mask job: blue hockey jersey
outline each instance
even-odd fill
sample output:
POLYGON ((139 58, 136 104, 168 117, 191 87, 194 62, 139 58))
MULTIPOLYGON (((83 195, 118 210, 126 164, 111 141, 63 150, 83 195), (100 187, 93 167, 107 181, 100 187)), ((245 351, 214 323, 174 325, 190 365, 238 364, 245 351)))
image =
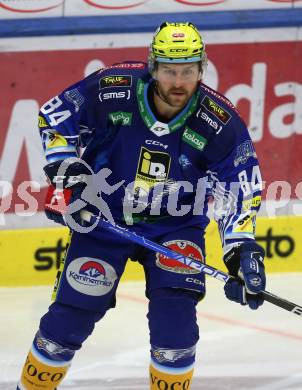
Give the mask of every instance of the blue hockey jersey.
POLYGON ((209 221, 207 214, 209 198, 214 197, 214 215, 218 224, 224 250, 228 251, 234 243, 254 239, 255 217, 261 203, 261 177, 256 154, 246 126, 231 102, 222 95, 201 83, 196 92, 184 108, 170 122, 165 123, 156 118, 148 98, 148 92, 154 82, 145 63, 134 63, 129 62, 114 65, 96 72, 65 90, 59 95, 44 104, 39 113, 39 127, 47 162, 79 156, 88 163, 96 174, 103 168, 109 168, 111 173, 107 180, 110 185, 123 181, 117 190, 110 194, 102 194, 116 221, 134 224, 133 228, 148 231, 196 225, 206 227, 209 221))

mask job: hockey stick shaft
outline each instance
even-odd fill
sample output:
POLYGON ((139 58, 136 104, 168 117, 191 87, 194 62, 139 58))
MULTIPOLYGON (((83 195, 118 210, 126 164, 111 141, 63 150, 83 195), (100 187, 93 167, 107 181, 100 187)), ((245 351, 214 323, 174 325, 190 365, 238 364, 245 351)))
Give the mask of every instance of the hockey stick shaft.
POLYGON ((159 253, 169 258, 171 258, 189 267, 204 273, 215 278, 224 282, 228 282, 226 281, 229 280, 230 276, 222 271, 189 257, 183 255, 171 249, 160 244, 154 242, 128 229, 129 228, 122 227, 116 224, 114 225, 104 219, 95 216, 91 213, 87 211, 83 210, 81 214, 82 219, 87 222, 92 222, 98 219, 98 226, 106 229, 107 230, 112 231, 120 236, 140 245, 146 248, 159 253))
MULTIPOLYGON (((116 224, 112 224, 108 221, 100 217, 96 217, 91 213, 85 210, 81 210, 81 216, 83 220, 90 223, 94 221, 98 220, 98 226, 99 226, 115 233, 120 236, 146 248, 159 253, 169 258, 171 258, 189 267, 204 273, 207 275, 226 283, 231 277, 231 276, 224 272, 194 259, 183 255, 163 245, 154 242, 124 227, 122 227, 116 224)), ((296 304, 283 299, 265 290, 262 293, 264 300, 302 317, 302 307, 296 304)))

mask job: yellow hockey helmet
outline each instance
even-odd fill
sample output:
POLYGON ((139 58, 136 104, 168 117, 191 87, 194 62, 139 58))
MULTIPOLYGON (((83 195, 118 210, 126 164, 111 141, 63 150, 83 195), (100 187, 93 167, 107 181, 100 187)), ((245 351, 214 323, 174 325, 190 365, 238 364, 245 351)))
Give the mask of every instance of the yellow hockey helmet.
POLYGON ((184 23, 171 23, 165 22, 157 29, 150 47, 149 60, 149 69, 151 73, 154 71, 156 62, 174 63, 178 63, 201 62, 202 71, 207 62, 206 57, 205 46, 201 36, 196 28, 193 24, 188 22, 184 23))

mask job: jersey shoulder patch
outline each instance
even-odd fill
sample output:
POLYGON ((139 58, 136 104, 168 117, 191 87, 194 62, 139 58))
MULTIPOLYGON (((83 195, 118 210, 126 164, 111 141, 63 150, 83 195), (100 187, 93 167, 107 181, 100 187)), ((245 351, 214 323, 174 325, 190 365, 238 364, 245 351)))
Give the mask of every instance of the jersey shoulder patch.
POLYGON ((201 101, 201 105, 209 112, 213 114, 219 121, 225 125, 228 123, 234 114, 240 116, 240 115, 236 107, 223 95, 204 84, 201 84, 200 86, 202 93, 201 101))
POLYGON ((116 106, 116 102, 122 105, 126 102, 129 104, 134 104, 135 100, 137 84, 138 80, 145 76, 148 72, 147 64, 138 62, 126 62, 128 63, 115 64, 106 68, 99 70, 96 75, 97 77, 98 99, 104 104, 109 105, 109 110, 114 108, 110 106, 116 106))
POLYGON ((143 63, 122 63, 120 64, 116 64, 106 68, 101 69, 97 74, 99 78, 98 82, 99 84, 99 90, 106 94, 110 91, 113 93, 117 93, 121 96, 131 90, 135 93, 137 81, 148 73, 148 69, 147 64, 143 63))
POLYGON ((98 71, 98 75, 100 76, 99 86, 101 90, 103 88, 118 87, 128 87, 128 88, 132 86, 134 80, 140 78, 148 69, 147 64, 143 63, 138 63, 140 62, 135 63, 129 62, 131 63, 125 63, 115 64, 111 66, 103 68, 98 71))

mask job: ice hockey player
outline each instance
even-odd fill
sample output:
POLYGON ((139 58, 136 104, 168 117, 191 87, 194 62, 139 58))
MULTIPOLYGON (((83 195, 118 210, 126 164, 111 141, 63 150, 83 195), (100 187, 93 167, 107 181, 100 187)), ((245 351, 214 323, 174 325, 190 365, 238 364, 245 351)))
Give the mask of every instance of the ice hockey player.
POLYGON ((214 215, 219 227, 226 267, 235 278, 225 284, 225 295, 229 299, 256 310, 263 302, 260 291, 265 288, 264 251, 255 241, 254 235, 256 214, 260 206, 261 194, 261 177, 256 154, 246 126, 233 105, 227 98, 202 83, 207 61, 204 42, 195 26, 190 23, 164 23, 156 30, 150 49, 148 64, 141 62, 124 62, 99 70, 65 90, 42 106, 39 115, 39 126, 47 163, 44 169, 50 183, 46 213, 52 221, 71 227, 69 246, 56 279, 52 304, 42 319, 24 366, 18 386, 19 390, 52 390, 58 387, 65 376, 77 351, 109 309, 115 307, 117 288, 128 258, 138 260, 144 268, 146 279, 146 295, 149 301, 147 318, 150 332, 150 389, 190 389, 199 334, 196 316, 196 305, 205 295, 205 276, 200 273, 150 250, 143 249, 116 235, 97 227, 93 229, 81 223, 80 213, 75 204, 94 213, 100 213, 150 239, 204 262, 205 258, 204 235, 209 220, 206 214, 208 199, 214 198, 214 215), (58 196, 63 193, 69 205, 66 215, 59 206, 58 196))

